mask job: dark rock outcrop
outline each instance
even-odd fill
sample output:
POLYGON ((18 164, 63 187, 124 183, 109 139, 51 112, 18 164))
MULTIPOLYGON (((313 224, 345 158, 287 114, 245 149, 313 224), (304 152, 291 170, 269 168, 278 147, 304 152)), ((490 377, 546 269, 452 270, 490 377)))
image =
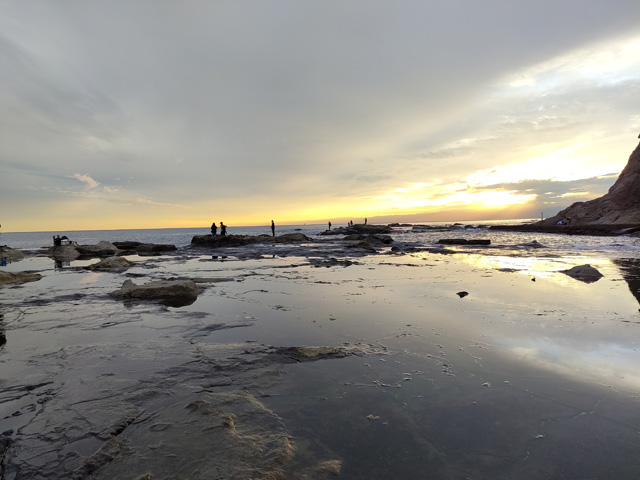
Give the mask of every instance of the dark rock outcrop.
POLYGON ((591 283, 597 281, 604 276, 595 268, 588 264, 580 265, 567 270, 562 270, 561 272, 575 279, 582 281, 586 283, 591 283))
POLYGON ((490 226, 491 230, 555 233, 574 235, 587 235, 604 236, 633 234, 640 235, 640 143, 631 154, 627 164, 614 184, 604 196, 588 201, 575 203, 552 217, 534 223, 519 225, 502 225, 490 226))
POLYGON ((295 243, 312 241, 312 239, 301 233, 292 233, 276 236, 270 236, 265 234, 256 236, 246 235, 229 235, 212 237, 211 235, 197 235, 192 238, 191 245, 199 246, 220 247, 232 247, 256 244, 261 243, 295 243))
POLYGON ((156 299, 161 300, 163 304, 170 306, 183 306, 188 305, 194 302, 198 296, 199 290, 197 286, 193 280, 162 280, 152 281, 146 284, 142 285, 135 284, 132 280, 127 279, 119 290, 111 292, 110 295, 121 298, 136 299, 156 299))
POLYGON ((569 226, 578 225, 640 225, 640 143, 630 156, 627 164, 614 184, 604 196, 587 202, 578 202, 563 210, 553 217, 538 222, 539 225, 557 225, 559 221, 565 223, 569 226))
POLYGON ((137 253, 142 255, 157 254, 164 252, 173 251, 177 250, 177 246, 170 244, 157 244, 145 243, 134 241, 124 241, 120 242, 113 242, 113 245, 126 254, 131 253, 137 253))
POLYGON ((341 227, 331 230, 327 230, 319 234, 322 235, 343 235, 366 234, 372 235, 377 234, 385 234, 393 232, 391 226, 387 225, 358 224, 348 227, 341 227))
POLYGON ((58 245, 48 248, 46 253, 57 260, 62 261, 71 261, 79 258, 80 257, 108 257, 116 255, 121 251, 113 244, 106 241, 102 241, 95 245, 82 245, 72 244, 58 245))

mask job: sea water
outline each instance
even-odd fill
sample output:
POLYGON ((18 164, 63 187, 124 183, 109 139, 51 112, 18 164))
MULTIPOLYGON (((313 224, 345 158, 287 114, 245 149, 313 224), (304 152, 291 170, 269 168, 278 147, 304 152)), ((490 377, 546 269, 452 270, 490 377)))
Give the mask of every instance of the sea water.
MULTIPOLYGON (((443 238, 485 239, 491 240, 491 247, 447 247, 470 253, 481 252, 486 255, 505 254, 521 255, 526 250, 530 255, 532 251, 528 245, 534 240, 544 247, 544 253, 556 255, 606 256, 612 258, 640 258, 640 237, 628 236, 607 236, 567 235, 544 233, 489 230, 490 225, 521 224, 522 220, 511 221, 489 221, 473 223, 448 223, 440 222, 413 224, 417 226, 426 226, 430 229, 414 229, 410 226, 394 226, 390 234, 395 242, 400 242, 418 248, 435 245, 443 238)), ((129 229, 109 230, 88 230, 49 232, 16 232, 0 233, 0 244, 21 250, 36 250, 53 245, 53 236, 64 235, 79 245, 92 245, 102 241, 118 242, 125 241, 136 241, 144 243, 171 244, 181 248, 189 246, 194 236, 210 234, 210 228, 196 228, 129 229)), ((311 238, 319 241, 337 237, 321 235, 328 229, 326 224, 276 225, 276 235, 291 233, 302 233, 311 238)), ((229 226, 227 232, 231 235, 250 235, 271 234, 270 224, 260 226, 229 226)), ((332 225, 334 229, 344 225, 332 225)))

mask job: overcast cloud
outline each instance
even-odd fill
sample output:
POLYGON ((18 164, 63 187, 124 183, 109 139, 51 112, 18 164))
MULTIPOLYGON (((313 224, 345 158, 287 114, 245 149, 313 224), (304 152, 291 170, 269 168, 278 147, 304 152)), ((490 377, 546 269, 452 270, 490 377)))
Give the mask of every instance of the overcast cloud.
POLYGON ((637 0, 441 1, 141 1, 70 1, 0 0, 0 222, 6 231, 208 225, 212 219, 238 224, 266 223, 274 217, 284 221, 307 221, 349 216, 370 216, 479 208, 472 193, 488 189, 533 195, 523 212, 558 209, 562 201, 549 202, 545 192, 553 191, 556 197, 579 190, 586 199, 603 194, 626 163, 640 132, 640 4, 637 0), (461 197, 445 201, 452 192, 468 194, 467 202, 461 197))

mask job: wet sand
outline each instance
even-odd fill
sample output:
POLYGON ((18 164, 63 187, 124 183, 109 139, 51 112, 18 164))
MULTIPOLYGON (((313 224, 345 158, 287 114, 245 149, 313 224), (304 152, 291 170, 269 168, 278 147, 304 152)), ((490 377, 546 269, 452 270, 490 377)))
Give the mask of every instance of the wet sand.
POLYGON ((136 265, 122 273, 94 272, 80 268, 98 260, 80 260, 57 270, 50 258, 32 257, 8 265, 8 271, 31 271, 44 277, 36 282, 2 287, 0 306, 7 343, 0 347, 0 447, 4 479, 113 478, 454 479, 630 479, 640 475, 640 377, 635 366, 639 363, 640 324, 637 264, 603 258, 556 258, 467 254, 445 255, 421 253, 371 255, 337 259, 297 257, 225 258, 194 253, 153 257, 126 256, 136 265), (107 295, 129 278, 138 283, 169 278, 192 278, 202 290, 194 303, 181 307, 167 307, 153 301, 122 301, 107 295), (605 275, 595 283, 583 283, 559 271, 589 262, 605 275), (329 346, 327 350, 294 350, 301 346, 329 346))

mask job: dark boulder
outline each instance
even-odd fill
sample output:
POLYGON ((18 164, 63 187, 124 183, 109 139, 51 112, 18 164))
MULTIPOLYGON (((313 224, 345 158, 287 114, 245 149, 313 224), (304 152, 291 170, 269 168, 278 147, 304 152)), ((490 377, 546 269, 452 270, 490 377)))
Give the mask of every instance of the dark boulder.
POLYGON ((595 268, 588 264, 583 265, 579 265, 567 270, 561 270, 561 272, 575 279, 588 283, 595 282, 604 276, 595 268))

